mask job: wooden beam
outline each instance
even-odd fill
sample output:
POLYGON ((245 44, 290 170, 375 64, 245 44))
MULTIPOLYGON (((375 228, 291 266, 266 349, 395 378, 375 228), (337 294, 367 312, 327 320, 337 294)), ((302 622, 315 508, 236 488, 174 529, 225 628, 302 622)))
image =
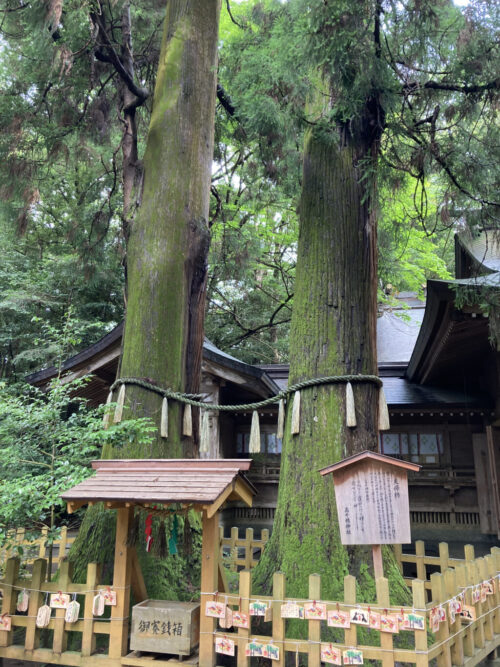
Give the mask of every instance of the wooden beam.
POLYGON ((214 515, 229 497, 233 493, 234 483, 227 487, 217 499, 216 501, 207 507, 207 514, 208 518, 214 517, 214 515))
POLYGON ((127 545, 129 526, 133 516, 133 508, 121 507, 117 512, 117 518, 113 582, 113 587, 117 595, 117 605, 111 607, 111 626, 109 644, 109 658, 120 658, 126 655, 127 651, 129 625, 130 603, 131 565, 130 549, 127 545))
POLYGON ((205 611, 206 602, 214 599, 214 593, 218 587, 219 541, 219 516, 217 511, 211 517, 206 510, 202 516, 202 549, 201 572, 201 598, 200 621, 199 667, 214 667, 215 663, 214 637, 215 623, 216 619, 206 616, 205 611))
POLYGON ((135 602, 138 603, 148 599, 148 595, 138 557, 136 547, 130 547, 131 567, 131 584, 135 602))
POLYGON ((253 495, 247 484, 240 478, 237 478, 234 490, 234 493, 238 494, 240 500, 244 502, 250 507, 252 507, 253 501, 253 495))

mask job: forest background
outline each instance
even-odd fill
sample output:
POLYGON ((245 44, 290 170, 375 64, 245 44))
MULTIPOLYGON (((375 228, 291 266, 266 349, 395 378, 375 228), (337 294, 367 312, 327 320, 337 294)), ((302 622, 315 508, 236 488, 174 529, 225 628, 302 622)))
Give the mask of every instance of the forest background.
MULTIPOLYGON (((64 316, 71 307, 74 337, 68 355, 95 342, 123 319, 126 219, 123 188, 124 151, 123 82, 115 68, 99 56, 98 36, 90 33, 87 3, 42 2, 32 6, 12 4, 1 13, 0 100, 0 285, 0 377, 11 382, 54 362, 61 350, 55 338, 43 336, 43 323, 62 329, 64 316)), ((218 347, 249 363, 286 362, 298 231, 296 208, 300 191, 302 136, 305 124, 298 117, 305 92, 298 89, 296 73, 290 85, 290 55, 278 41, 286 37, 270 31, 282 8, 277 2, 246 2, 232 7, 235 24, 225 7, 221 16, 218 82, 219 86, 210 220, 211 236, 206 325, 206 334, 218 347)), ((378 244, 380 302, 389 300, 385 287, 391 284, 393 293, 408 290, 422 292, 427 277, 448 278, 453 267, 453 233, 459 222, 439 174, 427 173, 422 181, 410 173, 385 182, 381 188, 378 244)), ((153 90, 159 52, 164 2, 130 3, 130 27, 133 35, 135 76, 149 91, 153 90)), ((103 3, 102 13, 117 52, 121 52, 123 2, 103 3)), ((152 100, 150 95, 136 112, 139 159, 143 151, 152 100)))

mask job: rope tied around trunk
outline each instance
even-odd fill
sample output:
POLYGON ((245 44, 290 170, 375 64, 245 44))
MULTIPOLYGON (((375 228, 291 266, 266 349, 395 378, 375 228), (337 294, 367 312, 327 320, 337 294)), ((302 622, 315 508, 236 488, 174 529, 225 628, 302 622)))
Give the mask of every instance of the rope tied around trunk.
POLYGON ((144 378, 128 377, 119 378, 109 387, 111 392, 121 385, 134 385, 153 392, 165 398, 175 400, 182 403, 207 410, 215 411, 236 412, 256 410, 274 404, 303 389, 320 385, 350 383, 372 383, 378 388, 382 388, 382 381, 377 375, 347 374, 313 378, 296 383, 282 390, 275 395, 257 402, 234 405, 226 405, 206 403, 200 400, 201 395, 178 392, 158 386, 144 378))

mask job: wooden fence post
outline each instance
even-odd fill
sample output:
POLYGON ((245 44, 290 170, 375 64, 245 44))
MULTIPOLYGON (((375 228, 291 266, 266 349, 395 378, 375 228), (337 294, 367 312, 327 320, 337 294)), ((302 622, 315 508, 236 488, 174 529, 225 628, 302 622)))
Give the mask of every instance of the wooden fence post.
POLYGON ((253 560, 253 551, 252 544, 254 537, 254 532, 252 528, 247 528, 245 535, 245 566, 244 564, 245 569, 251 569, 253 560))
MULTIPOLYGON (((242 570, 239 574, 239 584, 240 608, 241 612, 248 615, 249 609, 249 599, 251 595, 251 574, 249 570, 242 570)), ((251 627, 247 628, 238 628, 237 657, 237 667, 249 667, 250 662, 250 658, 246 657, 245 650, 247 639, 251 631, 251 627)), ((251 623, 251 617, 249 617, 249 626, 251 623)))
POLYGON ((415 543, 415 559, 416 563, 417 579, 420 579, 426 582, 427 578, 425 560, 425 543, 421 540, 417 540, 415 543))
MULTIPOLYGON (((65 616, 66 610, 64 609, 56 609, 54 621, 53 646, 53 652, 59 655, 66 650, 67 644, 67 634, 65 631, 65 616)), ((60 564, 59 569, 59 577, 56 585, 58 586, 61 592, 64 592, 70 590, 71 578, 71 571, 70 564, 67 560, 63 560, 60 564)))
MULTIPOLYGON (((451 655, 450 646, 448 642, 449 636, 448 614, 446 615, 446 619, 439 624, 439 629, 436 633, 437 642, 445 642, 442 646, 441 651, 437 657, 437 663, 438 667, 449 667, 451 664, 451 655)), ((444 576, 439 573, 435 573, 431 575, 431 588, 433 604, 434 605, 439 607, 441 603, 445 602, 447 598, 444 580, 444 576)))
POLYGON ((230 535, 230 570, 236 572, 237 570, 238 548, 236 544, 239 536, 239 531, 238 527, 232 527, 230 535))
POLYGON ((440 568, 441 574, 445 573, 449 566, 449 551, 448 544, 444 542, 439 543, 439 548, 440 568))
MULTIPOLYGON (((465 564, 460 564, 456 569, 456 575, 458 587, 462 590, 465 590, 465 604, 470 605, 471 603, 471 590, 466 590, 467 586, 467 572, 465 564)), ((471 624, 463 631, 464 641, 463 639, 464 652, 466 656, 472 656, 474 652, 474 648, 473 629, 471 624)))
POLYGON ((36 559, 33 564, 32 575, 30 587, 31 588, 28 609, 28 617, 26 629, 25 647, 27 652, 38 648, 39 644, 39 636, 40 632, 36 625, 36 618, 39 608, 43 603, 42 585, 46 579, 47 560, 43 559, 36 559))
POLYGON ((472 561, 475 559, 475 555, 474 546, 469 544, 464 546, 464 552, 465 560, 468 561, 472 561))
MULTIPOLYGON (((39 558, 45 558, 46 556, 46 541, 48 533, 48 528, 44 527, 41 532, 42 534, 39 543, 39 558)), ((48 575, 52 574, 47 572, 47 576, 48 575)))
MULTIPOLYGON (((15 613, 17 598, 17 594, 14 588, 15 582, 18 576, 20 563, 19 558, 9 558, 6 563, 3 583, 7 585, 3 587, 2 614, 7 614, 11 615, 15 613)), ((10 631, 0 631, 0 647, 4 647, 12 645, 14 629, 10 631)))
MULTIPOLYGON (((485 616, 483 623, 484 635, 486 640, 489 641, 493 640, 494 634, 493 629, 492 606, 493 599, 492 596, 487 595, 486 600, 482 605, 482 612, 485 616)), ((485 559, 481 557, 477 559, 476 563, 477 563, 479 578, 482 585, 489 578, 485 559)))
MULTIPOLYGON (((394 667, 393 638, 392 633, 380 632, 380 643, 382 651, 381 657, 382 667, 394 667)), ((386 577, 381 577, 376 580, 377 605, 383 609, 390 608, 390 601, 388 581, 386 577)))
MULTIPOLYGON (((426 596, 425 583, 423 580, 415 579, 412 582, 412 587, 413 607, 426 618, 426 596)), ((415 632, 415 641, 416 667, 427 667, 429 663, 427 655, 428 648, 427 645, 427 631, 423 632, 415 632)), ((380 633, 384 635, 388 633, 380 633)))
MULTIPOLYGON (((479 648, 484 647, 484 635, 483 620, 477 620, 472 622, 473 630, 474 645, 479 648)), ((471 560, 466 563, 467 578, 469 585, 471 584, 476 585, 479 581, 479 577, 475 561, 471 560)), ((482 604, 477 602, 475 606, 477 617, 481 616, 482 612, 482 604)))
MULTIPOLYGON (((455 620, 452 624, 450 617, 450 631, 452 636, 454 636, 451 647, 451 653, 452 663, 455 665, 462 665, 464 661, 463 634, 461 631, 461 618, 459 614, 455 615, 455 620)), ((448 599, 456 596, 458 592, 456 578, 456 572, 452 569, 448 569, 444 574, 445 587, 448 599)), ((447 611, 449 615, 449 609, 447 611)))
POLYGON ((62 559, 66 557, 67 535, 67 528, 65 525, 61 530, 61 537, 58 543, 59 548, 58 557, 58 563, 60 563, 62 559))
POLYGON ((265 547, 269 538, 269 530, 267 529, 262 529, 261 531, 262 549, 262 551, 265 547))
MULTIPOLYGON (((308 639, 310 643, 308 653, 309 657, 308 662, 308 667, 320 667, 321 645, 320 647, 321 633, 321 620, 308 620, 308 639)), ((321 600, 321 579, 319 574, 311 574, 309 577, 309 599, 313 601, 317 601, 321 600)))
POLYGON ((281 606, 285 597, 285 575, 281 572, 275 572, 273 575, 273 592, 272 615, 272 636, 273 640, 277 640, 279 647, 279 661, 273 660, 273 664, 277 667, 284 667, 285 663, 285 650, 284 646, 285 634, 285 619, 281 618, 281 606))
POLYGON ((96 636, 93 632, 94 623, 93 614, 93 601, 96 594, 97 585, 100 580, 100 572, 101 566, 96 563, 89 563, 87 567, 86 591, 84 600, 82 644, 81 652, 83 656, 87 657, 93 654, 96 648, 96 636))
MULTIPOLYGON (((344 576, 344 603, 351 606, 356 604, 356 578, 351 575, 344 576)), ((349 629, 344 629, 344 642, 347 647, 357 647, 357 628, 355 624, 351 624, 349 629)))
POLYGON ((494 580, 495 586, 495 592, 493 596, 491 596, 493 611, 492 617, 493 619, 493 630, 495 634, 500 634, 500 583, 500 579, 497 579, 497 568, 494 555, 492 553, 485 557, 487 567, 488 577, 494 580))

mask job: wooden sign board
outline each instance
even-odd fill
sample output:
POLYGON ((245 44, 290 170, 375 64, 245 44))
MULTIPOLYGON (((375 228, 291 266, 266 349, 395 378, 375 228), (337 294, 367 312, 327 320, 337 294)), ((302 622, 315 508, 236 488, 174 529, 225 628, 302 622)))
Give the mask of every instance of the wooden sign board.
POLYGON ((371 452, 363 452, 319 471, 323 475, 332 473, 335 491, 342 545, 364 545, 403 544, 411 542, 407 475, 408 470, 416 471, 420 469, 418 465, 371 452))

